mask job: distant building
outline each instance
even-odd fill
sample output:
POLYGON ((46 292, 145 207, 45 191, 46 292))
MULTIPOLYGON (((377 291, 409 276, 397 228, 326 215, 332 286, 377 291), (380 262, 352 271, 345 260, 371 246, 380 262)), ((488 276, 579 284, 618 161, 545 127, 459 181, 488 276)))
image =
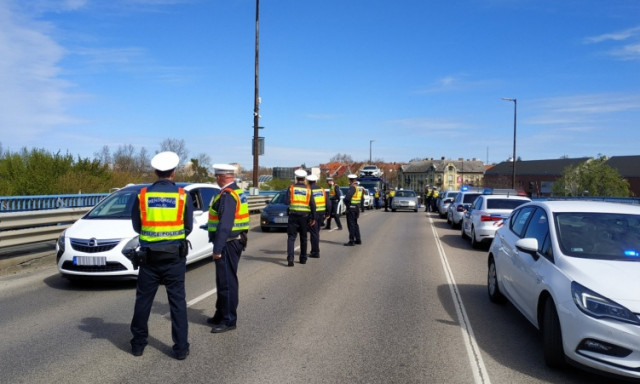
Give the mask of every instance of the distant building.
POLYGON ((485 168, 484 163, 474 158, 470 160, 461 158, 454 160, 443 158, 436 160, 430 158, 420 161, 414 161, 402 166, 398 170, 398 188, 411 189, 422 193, 427 186, 435 187, 442 190, 447 189, 458 190, 462 185, 479 186, 483 186, 485 168))

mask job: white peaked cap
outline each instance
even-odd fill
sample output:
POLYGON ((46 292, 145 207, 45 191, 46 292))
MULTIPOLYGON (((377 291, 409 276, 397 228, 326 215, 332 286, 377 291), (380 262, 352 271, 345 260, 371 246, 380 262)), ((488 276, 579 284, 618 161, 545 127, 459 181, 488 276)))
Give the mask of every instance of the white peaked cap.
POLYGON ((236 170, 236 167, 230 164, 217 163, 212 165, 212 167, 214 170, 215 174, 235 174, 236 170))
POLYGON ((299 169, 294 172, 295 176, 299 178, 303 178, 307 176, 307 172, 305 170, 299 169))
POLYGON ((318 180, 318 177, 315 175, 311 174, 306 177, 307 180, 310 181, 314 182, 318 180))
POLYGON ((178 155, 174 152, 170 151, 164 151, 166 152, 161 152, 157 154, 152 158, 151 162, 151 166, 155 169, 159 171, 167 171, 175 169, 179 163, 179 159, 178 155))

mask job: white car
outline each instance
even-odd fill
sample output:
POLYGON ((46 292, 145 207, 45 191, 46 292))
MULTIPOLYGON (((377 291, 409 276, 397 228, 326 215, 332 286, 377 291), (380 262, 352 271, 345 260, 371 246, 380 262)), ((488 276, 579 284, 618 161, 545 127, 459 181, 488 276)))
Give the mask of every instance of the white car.
POLYGON ((368 189, 361 187, 363 191, 363 195, 364 205, 365 209, 371 209, 374 207, 373 196, 368 189))
POLYGON ((371 176, 377 177, 381 177, 382 172, 381 171, 376 165, 365 165, 360 169, 359 174, 360 177, 371 176))
MULTIPOLYGON (((61 234, 56 244, 58 270, 63 276, 71 279, 76 278, 137 278, 138 269, 134 269, 131 258, 131 251, 138 247, 138 234, 134 231, 131 220, 131 208, 141 188, 149 185, 129 185, 114 192, 101 201, 79 220, 61 234)), ((193 229, 187 238, 191 244, 187 259, 187 264, 203 259, 211 255, 213 250, 212 245, 208 240, 206 225, 208 221, 208 209, 212 199, 221 191, 216 184, 199 184, 175 183, 190 194, 194 205, 193 220, 193 229)))
POLYGON ((461 235, 463 239, 470 239, 473 248, 479 248, 482 243, 490 243, 493 239, 496 231, 502 224, 504 219, 508 217, 514 209, 523 204, 531 201, 529 197, 506 195, 480 195, 474 201, 469 209, 464 213, 461 228, 461 235))
POLYGON ((488 258, 488 294, 492 302, 503 302, 505 297, 523 314, 525 318, 541 331, 544 359, 548 366, 561 369, 567 361, 595 370, 638 380, 640 374, 640 205, 586 201, 539 201, 525 204, 515 209, 503 226, 498 230, 490 248, 488 258))

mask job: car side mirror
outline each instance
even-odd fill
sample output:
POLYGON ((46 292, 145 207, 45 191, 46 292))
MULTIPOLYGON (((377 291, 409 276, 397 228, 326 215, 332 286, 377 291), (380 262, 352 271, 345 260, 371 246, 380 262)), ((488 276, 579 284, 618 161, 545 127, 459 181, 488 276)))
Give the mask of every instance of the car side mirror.
POLYGON ((515 245, 518 250, 522 252, 526 253, 532 256, 536 260, 539 258, 537 253, 538 249, 538 240, 535 238, 524 238, 516 241, 515 245))

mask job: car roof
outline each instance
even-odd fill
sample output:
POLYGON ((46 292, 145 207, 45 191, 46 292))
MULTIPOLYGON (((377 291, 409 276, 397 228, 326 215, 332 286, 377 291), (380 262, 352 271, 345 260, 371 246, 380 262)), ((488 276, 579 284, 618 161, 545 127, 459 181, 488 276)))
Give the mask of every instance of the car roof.
MULTIPOLYGON (((176 186, 183 188, 188 191, 197 188, 209 187, 210 188, 220 189, 217 184, 209 183, 199 183, 179 182, 175 182, 176 186)), ((121 188, 116 191, 139 191, 144 187, 148 187, 152 185, 150 182, 145 184, 129 184, 121 188)))
POLYGON ((484 197, 488 199, 513 199, 531 201, 529 197, 517 195, 496 194, 492 194, 490 195, 481 195, 484 197))
POLYGON ((522 206, 534 204, 539 206, 546 207, 549 211, 556 212, 588 212, 609 213, 632 214, 640 214, 640 205, 623 203, 597 201, 589 200, 549 200, 545 201, 535 201, 522 206))

